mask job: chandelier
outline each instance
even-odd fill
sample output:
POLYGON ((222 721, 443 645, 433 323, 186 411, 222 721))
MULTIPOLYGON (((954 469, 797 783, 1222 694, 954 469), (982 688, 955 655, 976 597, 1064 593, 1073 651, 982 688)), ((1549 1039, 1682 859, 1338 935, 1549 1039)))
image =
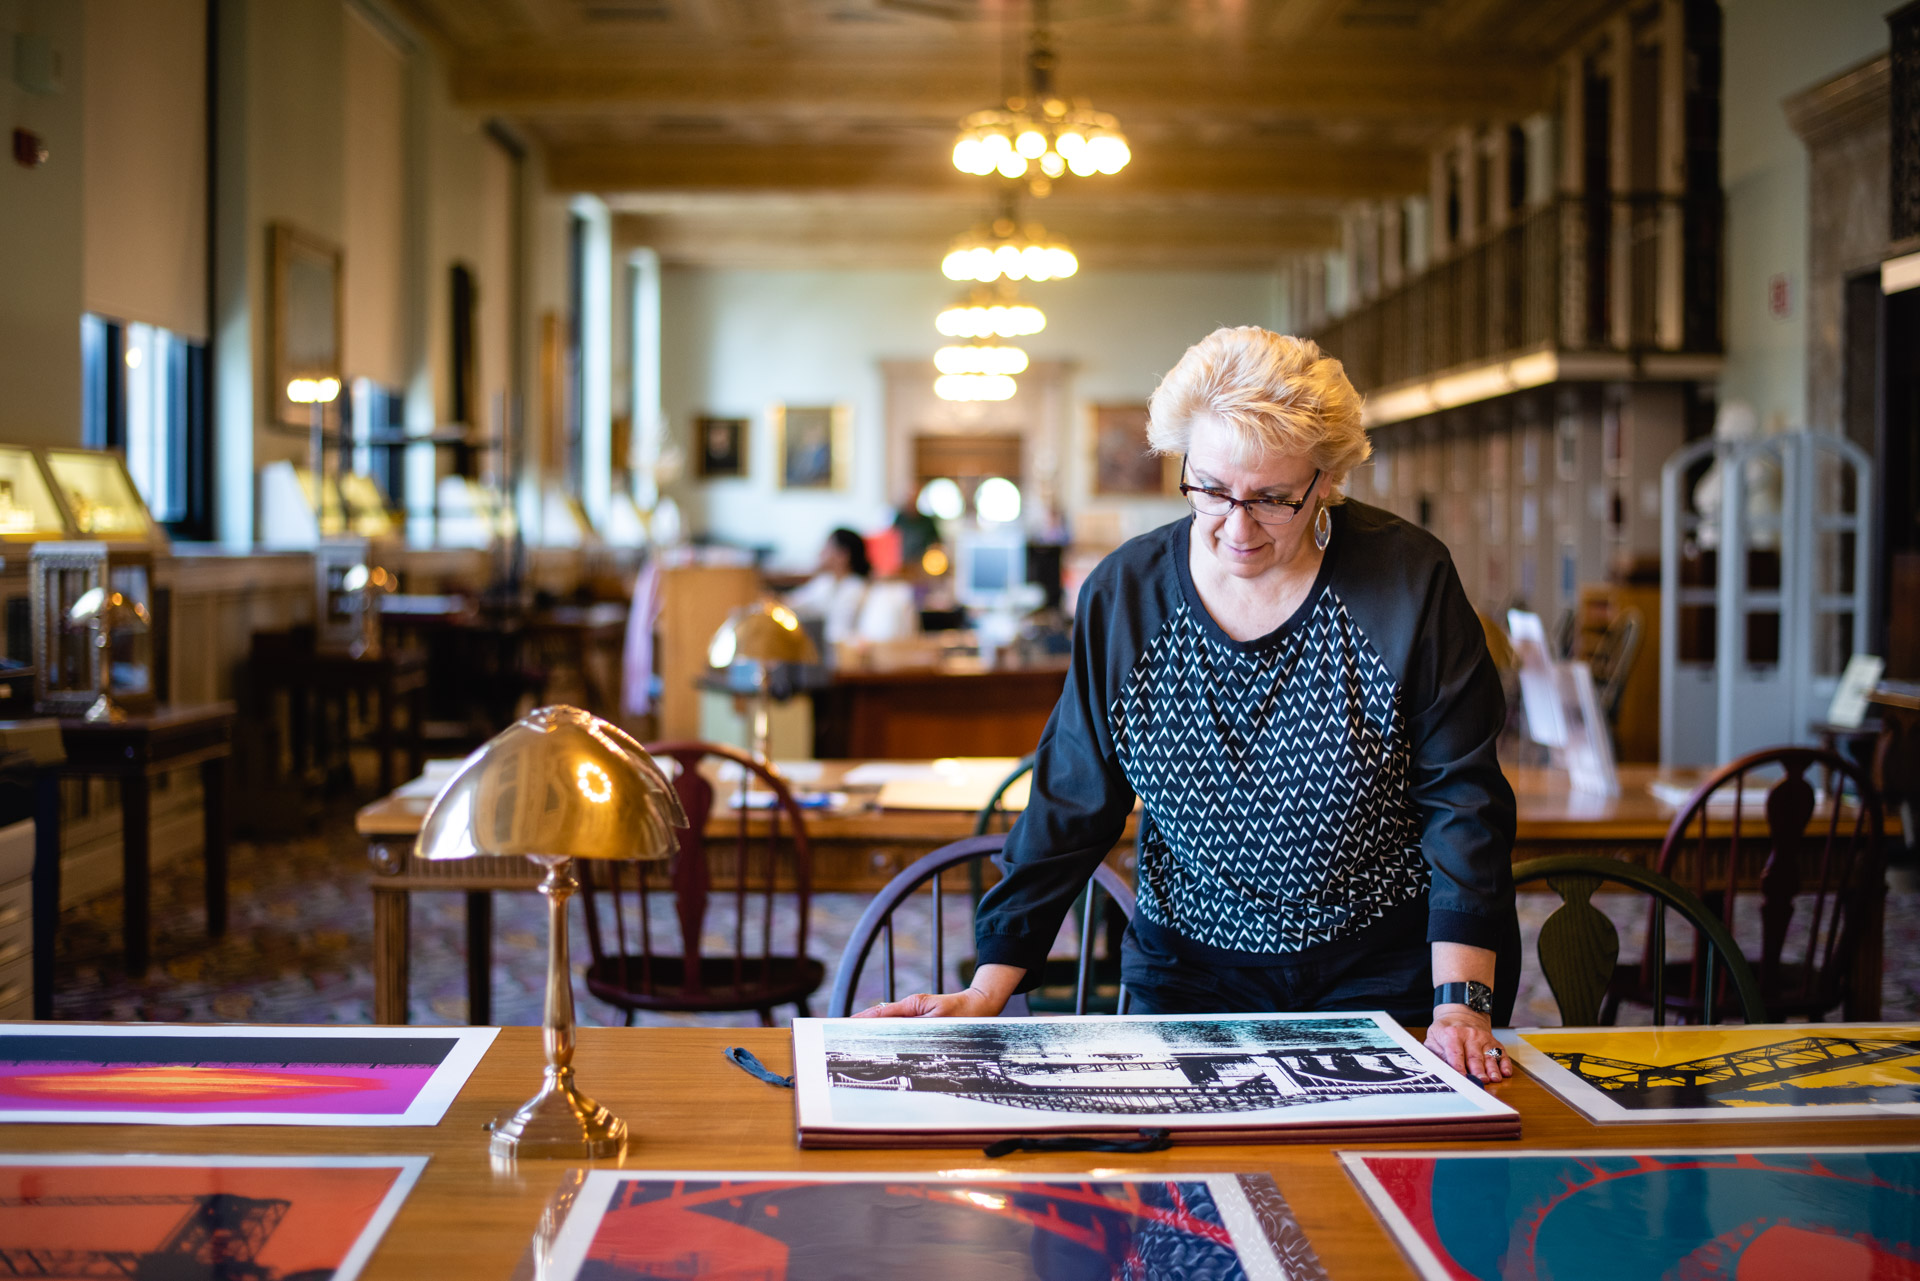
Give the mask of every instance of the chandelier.
POLYGON ((1012 397, 1017 389, 1016 380, 1011 376, 1000 374, 943 374, 935 380, 934 391, 940 399, 959 402, 980 401, 1003 401, 1012 397))
POLYGON ((1002 277, 1015 281, 1025 279, 1040 282, 1072 276, 1078 269, 1077 257, 1063 244, 1049 240, 1044 228, 1033 222, 1021 228, 1011 216, 998 217, 988 228, 976 228, 957 239, 941 265, 944 273, 951 280, 990 283, 1002 277))
POLYGON ((948 337, 972 339, 1023 337, 1041 332, 1046 326, 1045 316, 1038 308, 1018 301, 1011 293, 977 289, 968 299, 940 312, 936 320, 937 331, 948 337))
POLYGON ((1029 363, 1027 355, 1021 348, 1005 346, 945 346, 935 352, 934 363, 941 373, 959 375, 973 374, 1009 376, 1024 372, 1029 363))
POLYGON ((1132 154, 1114 116, 1094 110, 1086 100, 1066 101, 1052 91, 1055 60, 1048 41, 1043 0, 1036 0, 1035 26, 1027 59, 1028 95, 1007 97, 1005 106, 978 111, 964 118, 952 154, 953 165, 962 172, 982 176, 997 173, 1010 180, 1028 179, 1034 196, 1046 196, 1052 180, 1068 173, 1083 177, 1098 173, 1115 174, 1125 167, 1132 154))

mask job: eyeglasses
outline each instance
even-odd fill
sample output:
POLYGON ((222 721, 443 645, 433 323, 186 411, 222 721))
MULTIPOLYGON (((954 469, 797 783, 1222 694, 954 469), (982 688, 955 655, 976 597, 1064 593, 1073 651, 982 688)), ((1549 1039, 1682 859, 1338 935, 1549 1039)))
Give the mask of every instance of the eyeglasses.
MULTIPOLYGON (((1239 499, 1218 490, 1182 483, 1179 490, 1195 513, 1211 516, 1229 516, 1235 507, 1243 508, 1256 523, 1268 526, 1282 526, 1290 523, 1306 504, 1321 472, 1318 468, 1299 499, 1265 498, 1239 499)), ((1186 459, 1183 454, 1182 475, 1186 475, 1186 459)))

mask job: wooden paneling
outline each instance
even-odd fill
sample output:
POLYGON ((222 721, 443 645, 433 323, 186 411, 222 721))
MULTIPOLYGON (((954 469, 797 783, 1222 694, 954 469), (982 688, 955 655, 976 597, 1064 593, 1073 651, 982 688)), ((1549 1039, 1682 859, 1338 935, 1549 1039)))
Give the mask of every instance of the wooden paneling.
POLYGON ((663 690, 658 707, 658 736, 663 739, 694 739, 700 735, 700 704, 694 681, 707 670, 706 650, 714 632, 732 610, 755 599, 761 592, 760 572, 750 567, 681 566, 663 569, 656 666, 663 690))

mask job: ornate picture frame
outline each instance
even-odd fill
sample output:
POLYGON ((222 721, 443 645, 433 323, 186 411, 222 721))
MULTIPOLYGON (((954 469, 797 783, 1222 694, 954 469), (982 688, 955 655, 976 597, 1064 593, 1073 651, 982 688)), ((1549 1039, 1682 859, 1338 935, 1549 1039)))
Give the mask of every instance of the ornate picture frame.
POLYGON ((1171 497, 1177 482, 1178 460, 1149 454, 1146 431, 1148 406, 1143 402, 1090 405, 1091 493, 1103 497, 1171 497))
POLYGON ((269 226, 268 321, 269 380, 268 397, 274 421, 305 429, 312 423, 312 407, 290 401, 286 391, 288 383, 295 378, 342 378, 343 324, 343 253, 339 246, 290 225, 276 222, 269 226))
POLYGON ((695 418, 692 449, 697 475, 703 479, 743 478, 750 473, 750 420, 746 418, 722 417, 701 415, 695 418))
POLYGON ((846 405, 820 406, 777 405, 770 411, 776 444, 779 489, 841 490, 848 487, 851 455, 851 407, 846 405))

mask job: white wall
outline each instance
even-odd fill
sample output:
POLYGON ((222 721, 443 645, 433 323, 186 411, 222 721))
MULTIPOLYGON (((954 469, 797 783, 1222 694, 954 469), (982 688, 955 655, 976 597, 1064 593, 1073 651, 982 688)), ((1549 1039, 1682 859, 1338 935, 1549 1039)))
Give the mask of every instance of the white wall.
POLYGON ((5 134, 19 127, 39 133, 50 153, 49 162, 30 170, 13 163, 10 152, 0 159, 0 440, 19 443, 78 445, 81 431, 79 319, 82 309, 83 265, 82 141, 83 28, 81 7, 61 0, 0 0, 0 72, 0 110, 4 110, 5 134), (46 36, 65 64, 65 84, 57 95, 37 95, 21 89, 11 74, 15 34, 46 36))
MULTIPOLYGON (((932 321, 956 297, 956 287, 931 267, 925 271, 763 271, 666 268, 662 274, 662 398, 668 438, 687 449, 694 417, 704 414, 751 418, 750 475, 745 479, 677 485, 691 529, 743 544, 772 546, 776 564, 811 565, 828 530, 839 524, 867 530, 886 523, 892 511, 885 484, 882 360, 927 360, 943 342, 932 321), (793 493, 777 490, 775 448, 767 410, 777 404, 850 404, 853 412, 852 481, 846 491, 793 493)), ((1046 331, 1020 342, 1033 359, 1073 362, 1074 429, 1084 440, 1086 403, 1144 400, 1188 345, 1220 325, 1274 324, 1279 291, 1272 273, 1089 272, 1024 292, 1049 318, 1046 331)), ((1084 505, 1086 449, 1075 448, 1064 478, 1069 513, 1084 505)), ((1172 504, 1146 504, 1129 525, 1145 526, 1170 515, 1172 504)))
POLYGON ((1763 424, 1806 425, 1806 292, 1808 256, 1808 167, 1805 147, 1787 126, 1781 100, 1887 48, 1886 0, 1723 0, 1725 42, 1722 182, 1726 197, 1726 367, 1720 398, 1752 402, 1763 424), (1769 314, 1768 283, 1776 274, 1788 277, 1791 304, 1784 319, 1769 314))

